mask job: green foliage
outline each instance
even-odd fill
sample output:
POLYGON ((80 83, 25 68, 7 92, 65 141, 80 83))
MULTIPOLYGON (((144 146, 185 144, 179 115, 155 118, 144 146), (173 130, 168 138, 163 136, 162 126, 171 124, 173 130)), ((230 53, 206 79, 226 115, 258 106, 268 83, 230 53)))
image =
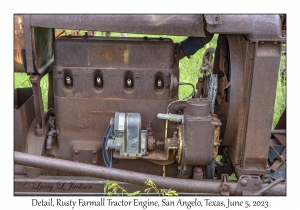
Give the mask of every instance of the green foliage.
POLYGON ((167 191, 166 191, 163 189, 158 189, 154 182, 152 180, 148 179, 147 180, 145 183, 145 184, 150 187, 144 190, 146 191, 144 192, 148 193, 152 190, 153 190, 160 196, 176 196, 178 195, 175 190, 170 189, 167 191))
POLYGON ((109 196, 118 195, 120 194, 119 192, 121 192, 122 197, 123 196, 133 196, 138 195, 140 191, 136 191, 132 193, 127 192, 124 188, 115 182, 109 181, 111 180, 107 180, 105 181, 100 181, 100 183, 105 183, 104 189, 104 193, 109 196))
POLYGON ((286 60, 285 56, 282 56, 281 58, 279 71, 278 74, 278 78, 276 92, 276 96, 274 110, 273 120, 272 129, 274 129, 280 118, 280 117, 285 109, 286 107, 286 72, 284 71, 282 71, 286 69, 286 60))
MULTIPOLYGON (((102 184, 104 183, 105 184, 104 189, 104 193, 109 196, 121 195, 122 196, 135 196, 139 195, 140 191, 136 191, 132 193, 126 192, 128 191, 117 183, 109 180, 105 180, 107 181, 100 181, 98 182, 102 184)), ((170 189, 167 191, 163 189, 159 189, 152 180, 148 179, 145 183, 150 188, 145 189, 145 192, 148 193, 152 190, 157 193, 158 196, 176 196, 178 195, 175 190, 170 189)))
MULTIPOLYGON (((14 72, 14 89, 19 88, 21 88, 32 87, 29 76, 25 73, 14 72)), ((42 92, 42 96, 43 100, 44 110, 47 111, 48 109, 48 93, 49 85, 48 78, 48 74, 41 79, 40 85, 42 92)))

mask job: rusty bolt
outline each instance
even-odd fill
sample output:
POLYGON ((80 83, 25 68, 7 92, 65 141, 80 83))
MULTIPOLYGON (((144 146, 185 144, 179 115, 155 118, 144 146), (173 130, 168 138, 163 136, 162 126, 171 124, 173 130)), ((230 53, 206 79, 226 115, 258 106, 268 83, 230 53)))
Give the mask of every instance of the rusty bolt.
POLYGON ((75 154, 79 154, 79 151, 77 150, 74 151, 75 154))
POLYGON ((71 78, 70 77, 66 77, 66 81, 67 85, 71 85, 72 83, 71 78))
POLYGON ((160 88, 162 87, 162 81, 159 79, 157 82, 157 87, 160 88))
POLYGON ((242 179, 240 183, 241 183, 242 186, 246 186, 247 184, 247 180, 246 179, 242 179))
POLYGON ((257 186, 259 186, 260 182, 261 181, 256 181, 255 184, 257 186))
POLYGON ((96 149, 95 151, 94 149, 93 154, 96 155, 97 153, 96 149))

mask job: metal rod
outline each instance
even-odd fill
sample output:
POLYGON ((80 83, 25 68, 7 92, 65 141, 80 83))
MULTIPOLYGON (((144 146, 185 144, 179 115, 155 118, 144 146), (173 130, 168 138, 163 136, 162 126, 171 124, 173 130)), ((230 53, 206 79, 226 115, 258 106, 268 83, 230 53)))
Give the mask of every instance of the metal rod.
MULTIPOLYGON (((16 164, 46 169, 51 170, 55 170, 70 173, 76 175, 80 175, 99 178, 130 183, 135 184, 144 185, 146 180, 149 179, 153 181, 158 188, 167 189, 171 189, 182 192, 208 193, 211 194, 220 194, 221 184, 220 180, 192 180, 186 179, 181 181, 177 178, 164 177, 142 173, 135 172, 98 166, 70 161, 40 156, 29 155, 29 154, 18 152, 14 152, 14 163, 16 164)), ((263 193, 270 195, 285 195, 286 189, 284 184, 279 184, 263 193)), ((237 182, 228 182, 229 185, 230 195, 235 195, 237 186, 237 182)))
POLYGON ((275 129, 277 130, 273 130, 272 129, 271 134, 286 134, 286 129, 275 129))
POLYGON ((286 162, 282 156, 278 153, 274 147, 270 144, 270 146, 278 156, 285 164, 286 162))
POLYGON ((268 185, 260 190, 254 193, 253 196, 258 196, 262 194, 262 193, 278 184, 279 182, 283 181, 283 178, 279 178, 281 179, 278 179, 268 185))

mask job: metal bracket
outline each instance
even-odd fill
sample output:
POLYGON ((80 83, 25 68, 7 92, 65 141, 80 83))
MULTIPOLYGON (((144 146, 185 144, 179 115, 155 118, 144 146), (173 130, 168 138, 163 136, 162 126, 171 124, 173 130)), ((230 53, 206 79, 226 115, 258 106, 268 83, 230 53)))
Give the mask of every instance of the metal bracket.
POLYGON ((239 177, 238 185, 236 191, 236 195, 244 195, 248 196, 250 195, 254 195, 254 193, 261 190, 262 188, 262 182, 259 176, 243 175, 239 177))
POLYGON ((229 196, 229 187, 228 178, 228 174, 222 174, 221 177, 221 183, 222 181, 221 185, 221 189, 220 189, 222 197, 223 196, 229 196))
POLYGON ((216 14, 214 15, 204 15, 205 18, 208 24, 213 25, 222 25, 222 20, 221 15, 216 14))

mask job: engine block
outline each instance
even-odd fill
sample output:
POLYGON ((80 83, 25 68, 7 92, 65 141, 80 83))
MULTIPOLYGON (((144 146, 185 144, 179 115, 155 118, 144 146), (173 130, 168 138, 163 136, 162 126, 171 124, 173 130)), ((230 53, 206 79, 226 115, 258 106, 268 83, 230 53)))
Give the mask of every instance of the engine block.
MULTIPOLYGON (((55 104, 55 110, 57 134, 57 145, 47 152, 58 158, 88 163, 103 165, 103 160, 100 154, 103 135, 112 117, 118 112, 141 113, 141 129, 145 129, 150 121, 154 132, 154 139, 163 140, 165 131, 165 122, 156 118, 156 113, 165 113, 169 103, 178 98, 178 89, 170 89, 171 75, 178 77, 178 61, 175 60, 174 51, 175 46, 171 39, 117 38, 73 37, 61 37, 56 40, 54 50, 56 59, 54 68, 55 104)), ((169 132, 171 136, 176 129, 176 123, 169 122, 169 132)), ((120 160, 113 166, 128 169, 127 164, 121 164, 124 160, 120 160)), ((148 162, 139 170, 143 171, 156 166, 148 162), (154 166, 148 168, 148 163, 154 166)), ((134 165, 134 161, 142 160, 131 160, 130 165, 134 165)), ((129 167, 134 170, 138 168, 129 167)), ((156 173, 154 169, 149 170, 156 173)))

